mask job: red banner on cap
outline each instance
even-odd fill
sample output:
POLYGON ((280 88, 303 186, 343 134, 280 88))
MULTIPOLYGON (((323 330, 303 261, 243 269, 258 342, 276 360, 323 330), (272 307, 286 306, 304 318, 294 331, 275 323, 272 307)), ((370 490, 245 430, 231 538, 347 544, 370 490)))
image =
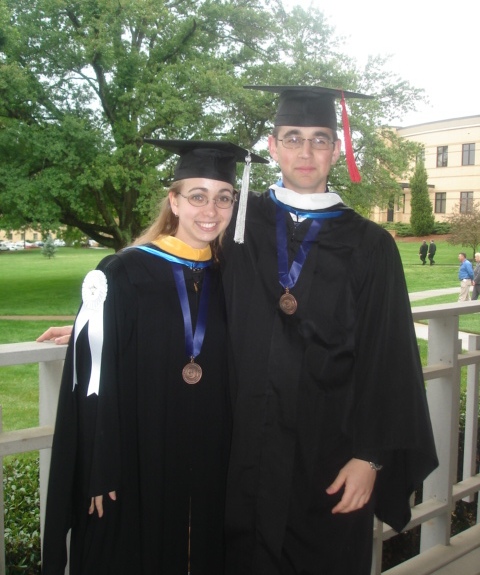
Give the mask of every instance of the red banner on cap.
POLYGON ((361 181, 361 176, 355 161, 352 144, 351 138, 349 121, 346 106, 344 95, 342 90, 341 104, 342 110, 342 119, 344 136, 345 144, 345 148, 347 167, 349 172, 350 178, 352 182, 357 183, 361 181))

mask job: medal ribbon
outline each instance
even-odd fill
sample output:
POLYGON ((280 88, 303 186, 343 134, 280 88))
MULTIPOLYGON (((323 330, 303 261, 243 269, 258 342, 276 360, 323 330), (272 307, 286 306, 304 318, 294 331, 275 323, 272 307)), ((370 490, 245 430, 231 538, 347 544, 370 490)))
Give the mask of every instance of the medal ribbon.
POLYGON ((183 270, 180 264, 173 263, 172 267, 183 314, 185 331, 185 347, 187 356, 193 359, 200 353, 205 333, 209 293, 209 288, 210 274, 208 269, 205 270, 204 279, 200 297, 199 310, 195 332, 193 330, 190 308, 183 270))
POLYGON ((209 295, 210 276, 208 268, 211 264, 211 260, 196 262, 174 256, 166 252, 156 250, 147 246, 136 246, 137 248, 156 256, 171 262, 184 320, 185 336, 185 345, 186 353, 189 358, 194 358, 200 353, 206 329, 207 312, 209 295), (199 304, 199 310, 195 332, 193 330, 190 308, 182 266, 190 267, 192 270, 199 269, 205 269, 204 279, 199 304))
POLYGON ((290 289, 296 284, 308 254, 313 244, 313 240, 321 228, 322 222, 317 219, 313 220, 303 240, 292 264, 289 270, 288 263, 287 238, 287 231, 284 211, 277 205, 276 214, 277 255, 278 259, 278 268, 279 282, 284 289, 290 289))
POLYGON ((210 274, 208 268, 211 264, 213 260, 209 260, 202 262, 194 262, 173 255, 166 252, 162 252, 146 246, 136 246, 138 249, 168 261, 172 264, 172 268, 183 317, 183 324, 185 327, 185 350, 189 358, 197 357, 201 350, 207 324, 207 314, 210 280, 210 274), (205 274, 203 280, 202 292, 200 296, 200 302, 195 333, 193 333, 192 317, 188 300, 187 287, 185 283, 182 266, 186 266, 193 270, 205 269, 205 274))

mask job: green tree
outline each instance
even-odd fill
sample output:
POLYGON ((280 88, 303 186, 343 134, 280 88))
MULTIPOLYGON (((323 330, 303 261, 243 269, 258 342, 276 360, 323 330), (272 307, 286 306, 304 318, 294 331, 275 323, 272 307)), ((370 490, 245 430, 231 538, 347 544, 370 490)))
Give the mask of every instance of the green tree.
POLYGON ((410 222, 413 234, 417 236, 424 236, 432 233, 434 226, 434 218, 432 206, 429 196, 427 179, 428 179, 427 173, 423 162, 418 161, 416 165, 415 171, 410 181, 409 185, 411 192, 411 213, 410 222))
MULTIPOLYGON (((266 155, 265 137, 270 130, 276 103, 272 94, 242 89, 247 84, 317 84, 376 94, 376 100, 350 103, 355 152, 364 178, 361 184, 350 184, 344 162, 338 162, 330 181, 352 206, 367 210, 401 191, 396 181, 404 174, 413 153, 410 143, 390 136, 387 143, 379 127, 413 108, 422 93, 384 70, 386 59, 372 57, 362 72, 341 51, 341 42, 318 9, 285 11, 280 0, 262 3, 255 0, 45 0, 0 0, 0 227, 26 225, 47 231, 69 226, 108 247, 120 249, 138 235, 148 221, 172 175, 172 159, 160 150, 142 143, 147 137, 172 138, 226 139, 250 148, 254 146, 266 155)), ((262 189, 277 178, 276 167, 256 168, 251 188, 262 189)))
POLYGON ((464 247, 472 248, 472 261, 480 245, 480 202, 475 202, 468 211, 461 211, 460 206, 456 205, 448 218, 451 228, 451 234, 446 240, 453 245, 460 245, 464 247))
POLYGON ((53 258, 55 254, 57 249, 51 236, 48 236, 45 241, 43 246, 42 247, 42 254, 49 259, 53 258))

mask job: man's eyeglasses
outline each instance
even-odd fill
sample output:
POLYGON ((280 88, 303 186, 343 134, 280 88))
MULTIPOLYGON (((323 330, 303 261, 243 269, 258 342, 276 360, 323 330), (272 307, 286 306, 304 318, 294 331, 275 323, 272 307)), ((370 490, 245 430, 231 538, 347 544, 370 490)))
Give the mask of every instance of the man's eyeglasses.
MULTIPOLYGON (((202 194, 194 194, 187 196, 179 194, 189 202, 192 206, 197 207, 203 207, 207 205, 210 201, 206 195, 202 194)), ((226 209, 231 208, 235 200, 232 196, 225 194, 216 197, 212 200, 216 207, 222 209, 226 209)))
POLYGON ((303 138, 296 135, 292 135, 278 140, 282 142, 283 146, 288 149, 296 149, 303 148, 304 142, 308 140, 311 144, 311 147, 316 150, 328 150, 335 142, 325 137, 320 136, 312 138, 303 138))

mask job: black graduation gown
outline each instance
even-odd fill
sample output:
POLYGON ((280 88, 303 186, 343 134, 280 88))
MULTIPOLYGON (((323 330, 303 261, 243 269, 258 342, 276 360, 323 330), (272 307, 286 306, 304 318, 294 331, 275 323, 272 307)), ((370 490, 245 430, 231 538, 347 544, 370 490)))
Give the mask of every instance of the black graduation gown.
MULTIPOLYGON (((383 463, 385 467, 378 473, 372 502, 378 517, 400 531, 410 519, 409 495, 437 465, 420 361, 402 266, 395 243, 389 233, 341 204, 325 211, 342 210, 342 216, 324 220, 295 287, 291 291, 298 303, 296 314, 289 316, 279 310, 279 298, 285 290, 279 285, 275 223, 275 205, 267 194, 250 194, 244 245, 227 242, 224 276, 228 321, 233 348, 236 387, 233 391, 234 421, 226 507, 227 575, 253 574, 270 575, 284 572, 286 541, 292 548, 287 552, 297 556, 299 568, 292 565, 292 572, 348 575, 369 572, 370 539, 356 551, 365 553, 363 561, 352 552, 352 540, 372 531, 372 511, 366 511, 366 527, 354 528, 359 512, 343 515, 340 527, 333 524, 340 519, 329 512, 339 499, 324 494, 342 466, 352 457, 383 463), (302 567, 303 559, 314 568, 302 567), (341 563, 351 554, 351 563, 341 563)), ((312 220, 294 226, 291 216, 285 212, 290 263, 295 255, 312 220)))
MULTIPOLYGON (((223 526, 226 472, 230 439, 230 402, 227 389, 226 332, 224 297, 219 272, 208 270, 211 276, 207 323, 202 349, 197 359, 203 370, 202 380, 197 385, 187 385, 182 378, 182 368, 187 364, 183 317, 170 262, 136 249, 105 258, 99 265, 108 279, 108 292, 104 307, 104 338, 99 394, 87 396, 86 390, 91 366, 91 357, 86 326, 80 334, 76 346, 78 385, 72 390, 72 365, 73 337, 68 350, 61 388, 52 453, 43 550, 43 574, 63 575, 66 558, 65 539, 68 529, 72 527, 70 575, 187 575, 189 530, 191 534, 190 574, 195 575, 223 575, 223 526), (87 513, 91 496, 104 494, 105 514, 103 518, 87 513), (118 501, 111 502, 106 494, 115 489, 118 501)), ((185 267, 184 272, 194 322, 196 317, 198 296, 194 289, 191 270, 185 267)))

